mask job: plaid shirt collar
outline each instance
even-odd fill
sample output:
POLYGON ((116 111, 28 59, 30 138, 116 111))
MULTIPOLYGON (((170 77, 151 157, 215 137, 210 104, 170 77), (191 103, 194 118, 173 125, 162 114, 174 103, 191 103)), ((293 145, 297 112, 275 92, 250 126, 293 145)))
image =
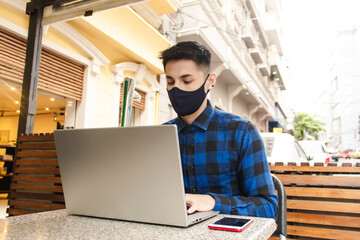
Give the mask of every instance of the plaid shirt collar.
POLYGON ((176 120, 176 124, 178 127, 178 132, 180 132, 187 126, 196 126, 205 131, 207 129, 215 110, 212 106, 209 100, 207 100, 207 106, 203 112, 197 117, 191 125, 188 125, 184 120, 183 122, 182 118, 178 116, 178 117, 176 120))

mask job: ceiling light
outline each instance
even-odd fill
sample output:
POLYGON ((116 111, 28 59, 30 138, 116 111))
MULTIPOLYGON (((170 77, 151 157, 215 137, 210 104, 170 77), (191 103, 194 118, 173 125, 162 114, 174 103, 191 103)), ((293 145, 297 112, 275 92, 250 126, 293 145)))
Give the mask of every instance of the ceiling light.
POLYGON ((46 111, 50 110, 48 109, 50 108, 45 108, 46 111))
POLYGON ((273 79, 276 81, 277 81, 281 80, 278 78, 273 79))
POLYGON ((273 75, 277 74, 277 71, 273 71, 272 74, 275 74, 273 75))
POLYGON ((20 110, 15 111, 18 113, 20 113, 20 110))
POLYGON ((15 104, 19 104, 19 101, 15 101, 15 104))
POLYGON ((15 87, 11 87, 11 90, 15 91, 15 87))
POLYGON ((245 92, 246 95, 249 95, 249 92, 245 92))
POLYGON ((50 98, 51 101, 55 101, 55 98, 50 98))

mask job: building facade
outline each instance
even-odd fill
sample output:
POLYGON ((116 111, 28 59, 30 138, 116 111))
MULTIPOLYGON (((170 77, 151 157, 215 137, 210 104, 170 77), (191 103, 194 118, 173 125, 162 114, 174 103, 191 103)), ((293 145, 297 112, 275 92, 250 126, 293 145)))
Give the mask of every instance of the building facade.
MULTIPOLYGON (((158 104, 160 84, 157 76, 163 73, 162 63, 158 58, 158 53, 173 44, 159 32, 163 15, 176 12, 179 7, 179 2, 175 0, 153 0, 151 1, 137 1, 138 3, 93 13, 92 16, 72 18, 68 20, 56 21, 55 15, 48 14, 53 10, 46 8, 42 23, 44 27, 42 44, 43 48, 41 58, 39 73, 37 105, 34 127, 34 133, 52 132, 55 128, 82 128, 119 126, 119 118, 121 102, 121 87, 124 77, 129 76, 136 80, 135 89, 142 97, 141 103, 134 104, 133 119, 133 125, 150 125, 158 123, 158 104)), ((20 105, 22 79, 25 62, 25 55, 29 21, 29 16, 25 13, 27 0, 0 0, 0 89, 1 93, 0 116, 0 132, 5 144, 14 143, 16 139, 20 105)))
MULTIPOLYGON (((253 122, 260 131, 264 132, 269 131, 269 121, 274 126, 281 127, 286 131, 286 103, 282 96, 282 92, 285 88, 283 77, 285 73, 281 40, 281 27, 280 23, 281 9, 281 2, 277 0, 256 0, 252 1, 212 0, 207 1, 199 0, 182 0, 180 9, 175 13, 170 14, 164 21, 163 34, 174 42, 185 41, 196 41, 206 46, 212 54, 211 70, 217 74, 217 82, 215 87, 209 94, 209 98, 215 107, 246 118, 253 122)), ((169 110, 170 104, 167 100, 164 84, 161 80, 162 89, 160 98, 162 103, 160 110, 160 121, 165 121, 174 117, 174 113, 169 110)))
MULTIPOLYGON (((286 130, 286 102, 281 95, 285 89, 284 80, 286 72, 281 44, 281 0, 234 1, 230 0, 151 0, 94 13, 90 16, 57 21, 50 9, 45 9, 42 53, 39 72, 37 107, 34 126, 34 133, 52 132, 55 128, 76 128, 115 127, 119 126, 122 98, 121 94, 124 77, 129 76, 136 80, 135 89, 141 96, 141 101, 134 104, 132 125, 149 125, 160 124, 176 116, 167 97, 166 84, 162 63, 158 57, 161 51, 180 41, 194 40, 204 44, 212 53, 212 71, 216 73, 218 80, 215 88, 208 96, 215 107, 244 117, 251 120, 261 132, 270 131, 269 122, 286 130)), ((0 134, 5 143, 15 143, 19 115, 22 81, 29 21, 29 16, 25 13, 27 0, 0 0, 0 116, 0 134)))
POLYGON ((331 67, 330 88, 328 94, 328 99, 330 104, 326 104, 329 113, 327 118, 328 130, 327 136, 329 140, 329 144, 335 148, 354 149, 360 146, 360 96, 358 93, 358 89, 360 89, 360 71, 358 64, 360 61, 360 29, 358 25, 348 30, 339 31, 333 42, 334 49, 331 67))

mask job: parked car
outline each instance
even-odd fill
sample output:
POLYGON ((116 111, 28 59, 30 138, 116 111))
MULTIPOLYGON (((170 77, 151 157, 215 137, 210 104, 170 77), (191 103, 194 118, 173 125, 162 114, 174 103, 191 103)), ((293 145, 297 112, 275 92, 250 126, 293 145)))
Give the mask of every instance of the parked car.
POLYGON ((355 150, 350 153, 351 157, 356 159, 360 159, 360 148, 356 148, 355 150))
POLYGON ((323 142, 319 141, 299 141, 299 143, 314 162, 318 162, 327 163, 331 161, 331 155, 327 153, 326 154, 325 148, 326 148, 323 142))
POLYGON ((351 149, 342 149, 338 151, 338 158, 342 158, 349 159, 351 158, 350 151, 351 153, 351 149))
POLYGON ((332 160, 337 161, 338 161, 338 151, 336 149, 332 148, 326 148, 325 153, 326 151, 326 153, 331 155, 332 160))
POLYGON ((300 162, 309 162, 310 158, 308 157, 303 149, 292 135, 285 133, 260 133, 264 143, 268 162, 272 163, 275 162, 284 162, 286 166, 288 162, 295 162, 300 164, 300 162))

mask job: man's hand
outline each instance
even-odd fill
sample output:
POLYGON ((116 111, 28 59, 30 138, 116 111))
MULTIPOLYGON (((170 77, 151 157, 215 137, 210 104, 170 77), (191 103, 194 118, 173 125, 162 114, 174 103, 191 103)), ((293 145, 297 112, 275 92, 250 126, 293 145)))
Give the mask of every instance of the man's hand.
POLYGON ((208 211, 213 210, 213 209, 215 205, 215 200, 211 195, 193 194, 185 194, 186 196, 186 203, 189 208, 188 207, 187 213, 190 214, 194 213, 196 211, 208 211))

